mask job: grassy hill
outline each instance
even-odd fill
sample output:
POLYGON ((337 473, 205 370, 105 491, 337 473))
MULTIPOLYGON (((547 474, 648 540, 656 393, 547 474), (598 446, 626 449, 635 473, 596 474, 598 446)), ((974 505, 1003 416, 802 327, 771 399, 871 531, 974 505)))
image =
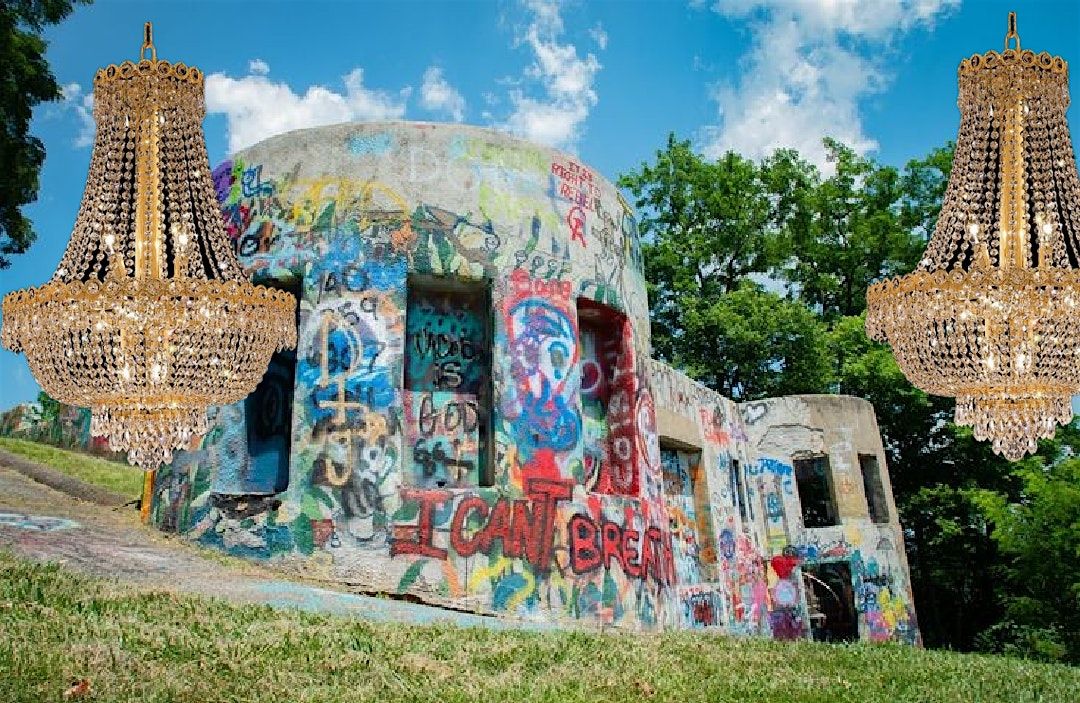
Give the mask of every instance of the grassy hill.
POLYGON ((495 631, 438 626, 385 625, 158 592, 80 575, 55 565, 33 565, 0 550, 0 702, 62 701, 71 680, 90 679, 85 701, 209 703, 220 701, 271 701, 284 703, 354 701, 439 701, 484 702, 571 701, 786 702, 1075 701, 1080 700, 1080 669, 996 657, 918 650, 900 646, 793 644, 683 633, 641 635, 495 631))
POLYGON ((67 450, 45 444, 27 440, 0 436, 0 448, 7 451, 52 468, 78 479, 125 496, 138 497, 142 490, 143 474, 141 470, 124 464, 76 451, 67 450))

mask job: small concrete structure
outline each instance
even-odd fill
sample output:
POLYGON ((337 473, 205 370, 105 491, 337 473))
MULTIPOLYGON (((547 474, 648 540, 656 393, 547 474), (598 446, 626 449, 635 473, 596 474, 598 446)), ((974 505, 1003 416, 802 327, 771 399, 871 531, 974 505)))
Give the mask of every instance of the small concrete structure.
POLYGON ((778 637, 918 641, 902 539, 872 407, 858 398, 806 396, 737 405, 651 357, 649 314, 635 215, 613 186, 574 157, 488 130, 454 125, 375 123, 316 128, 275 137, 244 151, 215 170, 217 192, 237 254, 256 282, 292 290, 300 300, 297 352, 276 355, 263 382, 246 402, 212 411, 210 432, 157 474, 152 518, 161 527, 239 556, 276 562, 364 590, 407 594, 432 604, 541 622, 646 629, 688 627, 778 637))

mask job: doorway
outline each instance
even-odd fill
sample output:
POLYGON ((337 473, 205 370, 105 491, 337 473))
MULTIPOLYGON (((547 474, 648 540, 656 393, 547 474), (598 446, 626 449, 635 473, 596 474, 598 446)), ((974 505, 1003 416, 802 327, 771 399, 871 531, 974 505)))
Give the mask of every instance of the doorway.
POLYGON ((803 579, 806 584, 807 603, 810 616, 812 637, 815 641, 826 642, 844 642, 859 640, 858 622, 850 564, 846 562, 826 562, 802 566, 803 579))

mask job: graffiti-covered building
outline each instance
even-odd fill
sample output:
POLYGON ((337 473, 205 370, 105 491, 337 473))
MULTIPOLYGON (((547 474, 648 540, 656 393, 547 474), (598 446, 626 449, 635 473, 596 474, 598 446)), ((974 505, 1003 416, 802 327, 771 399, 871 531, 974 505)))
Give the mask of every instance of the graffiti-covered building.
POLYGON ((648 304, 634 213, 611 184, 572 156, 481 128, 413 123, 376 123, 323 127, 272 137, 215 169, 215 182, 234 247, 255 282, 287 289, 299 298, 297 351, 277 354, 258 389, 243 403, 212 410, 210 432, 156 474, 152 516, 157 525, 236 555, 277 562, 352 588, 409 595, 434 604, 501 616, 632 629, 697 628, 779 637, 918 639, 900 530, 873 410, 864 400, 821 396, 783 398, 740 406, 651 358, 648 304))

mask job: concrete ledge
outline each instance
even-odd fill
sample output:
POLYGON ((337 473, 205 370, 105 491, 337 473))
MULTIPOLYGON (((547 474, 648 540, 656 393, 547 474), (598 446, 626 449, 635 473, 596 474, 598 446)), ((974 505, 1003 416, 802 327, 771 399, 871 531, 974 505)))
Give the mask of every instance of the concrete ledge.
POLYGON ((0 448, 0 465, 14 470, 38 482, 57 490, 80 499, 107 507, 118 507, 133 501, 136 497, 128 497, 88 483, 0 448))

